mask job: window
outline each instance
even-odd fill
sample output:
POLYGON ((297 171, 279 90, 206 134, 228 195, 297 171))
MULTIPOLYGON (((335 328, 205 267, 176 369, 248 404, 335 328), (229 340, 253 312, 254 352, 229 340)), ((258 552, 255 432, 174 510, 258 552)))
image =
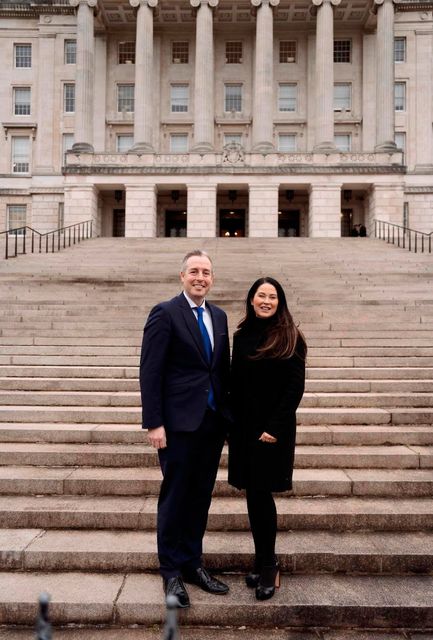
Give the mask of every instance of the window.
POLYGON ((63 202, 59 202, 58 205, 58 224, 57 228, 61 230, 64 226, 64 204, 63 202))
POLYGON ((233 143, 238 144, 242 144, 242 134, 238 133, 233 133, 231 134, 224 134, 224 145, 230 144, 233 143))
MULTIPOLYGON (((7 205, 7 226, 8 230, 17 229, 26 225, 26 205, 7 205)), ((18 235, 23 235, 25 230, 20 230, 22 231, 18 235)))
POLYGON ((337 149, 342 152, 350 152, 351 150, 351 135, 349 134, 336 134, 334 137, 334 142, 337 149))
POLYGON ((73 146, 74 142, 74 134, 72 133, 65 133, 62 137, 62 160, 65 165, 66 163, 66 155, 67 151, 71 150, 73 146))
POLYGON ((227 64, 238 64, 242 63, 242 51, 243 47, 242 42, 236 41, 237 42, 231 41, 226 42, 226 51, 225 56, 227 64))
POLYGON ((18 136, 16 137, 12 137, 12 173, 29 173, 30 155, 30 137, 25 137, 18 136))
POLYGON ((64 83, 64 113, 75 113, 75 84, 71 83, 64 83))
POLYGON ((177 41, 172 43, 172 64, 189 64, 189 41, 177 41))
POLYGON ((295 112, 297 108, 297 84, 279 84, 279 90, 278 105, 279 111, 288 112, 295 112))
POLYGON ((279 63, 295 63, 297 55, 297 41, 280 41, 279 46, 279 63))
POLYGON ((284 152, 288 153, 292 152, 296 152, 297 148, 296 139, 296 134, 279 134, 278 139, 278 149, 280 152, 284 152))
POLYGON ((118 134, 116 141, 116 149, 118 153, 125 153, 130 150, 134 143, 134 139, 132 134, 118 134))
POLYGON ((394 37, 394 62, 406 62, 406 37, 394 37))
POLYGON ((15 68, 31 68, 32 64, 32 44, 15 44, 14 48, 15 68))
POLYGON ((344 111, 351 111, 351 84, 347 83, 338 83, 334 85, 334 110, 339 112, 344 111))
POLYGON ((134 112, 134 84, 119 84, 117 87, 117 109, 119 113, 123 112, 132 113, 134 112))
POLYGON ((351 40, 334 40, 334 54, 333 52, 334 63, 351 63, 351 40))
POLYGON ((394 85, 394 95, 395 111, 406 111, 406 82, 396 82, 394 85))
POLYGON ((125 42, 119 42, 118 47, 118 64, 135 64, 135 42, 131 41, 127 41, 125 42))
POLYGON ((64 64, 76 64, 76 40, 72 40, 68 39, 70 40, 65 40, 64 45, 64 64))
POLYGON ((225 84, 225 112, 242 112, 242 84, 225 84))
POLYGON ((186 84, 172 84, 171 87, 171 113, 177 113, 188 112, 189 94, 189 86, 186 84))
POLYGON ((13 89, 14 97, 14 115, 30 115, 31 111, 31 91, 30 87, 17 87, 13 89))
POLYGON ((186 153, 188 150, 188 134, 170 134, 170 153, 186 153))

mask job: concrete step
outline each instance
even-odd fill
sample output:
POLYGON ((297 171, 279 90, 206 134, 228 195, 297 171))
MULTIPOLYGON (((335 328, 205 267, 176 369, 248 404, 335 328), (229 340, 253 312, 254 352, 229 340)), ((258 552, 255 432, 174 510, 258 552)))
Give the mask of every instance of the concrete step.
MULTIPOLYGON (((15 466, 9 465, 0 467, 0 494, 9 495, 74 495, 127 496, 158 495, 161 481, 161 473, 158 467, 139 468, 135 467, 73 467, 15 466)), ((433 473, 432 469, 322 468, 296 468, 294 472, 294 496, 391 496, 397 497, 406 496, 414 497, 431 496, 433 492, 433 473)), ((237 490, 227 484, 227 470, 221 469, 218 474, 214 492, 216 496, 238 496, 237 490)))
MULTIPOLYGON (((158 567, 155 532, 137 531, 21 529, 0 529, 0 570, 27 571, 72 571, 127 572, 156 571, 158 567)), ((387 574, 432 573, 433 568, 433 532, 412 532, 404 533, 382 532, 326 532, 306 531, 280 531, 277 538, 277 551, 282 571, 294 574, 334 573, 387 574)), ((248 571, 253 564, 254 550, 250 532, 228 532, 208 532, 204 539, 204 556, 206 566, 215 571, 248 571)))
MULTIPOLYGON (((364 497, 293 497, 289 499, 285 496, 276 498, 279 528, 286 531, 304 529, 340 531, 361 531, 366 530, 395 532, 433 530, 433 507, 431 497, 406 498, 364 497)), ((0 495, 0 528, 109 529, 134 529, 155 530, 157 497, 91 496, 30 496, 0 495)), ((217 497, 212 501, 208 523, 208 531, 249 531, 249 525, 244 497, 217 497)))
MULTIPOLYGON (((192 604, 191 609, 180 613, 181 625, 223 625, 248 626, 254 620, 254 627, 313 627, 331 626, 335 628, 395 627, 426 628, 433 626, 433 576, 354 576, 320 575, 311 576, 283 575, 281 587, 273 598, 263 606, 258 606, 253 593, 246 588, 242 577, 229 575, 224 578, 230 587, 229 595, 218 597, 204 592, 193 586, 189 588, 192 604)), ((161 577, 147 573, 126 575, 122 573, 103 574, 86 572, 54 573, 2 573, 0 577, 2 624, 31 624, 35 618, 37 597, 42 590, 54 594, 50 609, 53 624, 79 623, 84 624, 127 625, 144 624, 149 626, 161 623, 165 616, 164 598, 161 577)))

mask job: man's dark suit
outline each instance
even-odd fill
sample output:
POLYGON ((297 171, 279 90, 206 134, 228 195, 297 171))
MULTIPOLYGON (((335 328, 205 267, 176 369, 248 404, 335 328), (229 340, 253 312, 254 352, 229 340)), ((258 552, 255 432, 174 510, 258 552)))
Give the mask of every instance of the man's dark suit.
POLYGON ((180 574, 183 570, 194 569, 201 566, 202 540, 206 526, 210 501, 225 435, 225 422, 229 418, 227 397, 229 366, 229 344, 226 314, 220 308, 205 302, 212 318, 214 345, 212 361, 208 363, 202 338, 194 312, 183 294, 153 307, 144 329, 140 369, 140 380, 143 415, 143 428, 154 428, 164 425, 167 436, 167 447, 158 451, 163 477, 158 505, 158 551, 162 576, 167 579, 180 574), (210 385, 212 385, 217 411, 213 411, 207 407, 210 385))

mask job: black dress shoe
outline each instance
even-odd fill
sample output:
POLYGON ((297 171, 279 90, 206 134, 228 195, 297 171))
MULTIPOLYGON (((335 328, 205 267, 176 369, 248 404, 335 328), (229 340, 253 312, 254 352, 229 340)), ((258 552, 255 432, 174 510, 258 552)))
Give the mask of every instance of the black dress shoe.
POLYGON ((182 579, 179 575, 168 579, 163 578, 165 596, 169 596, 170 595, 175 596, 178 602, 178 608, 186 608, 190 606, 189 596, 182 579))
POLYGON ((205 591, 214 594, 226 594, 229 590, 229 586, 209 574, 206 568, 200 567, 196 569, 183 572, 184 581, 198 586, 205 591))

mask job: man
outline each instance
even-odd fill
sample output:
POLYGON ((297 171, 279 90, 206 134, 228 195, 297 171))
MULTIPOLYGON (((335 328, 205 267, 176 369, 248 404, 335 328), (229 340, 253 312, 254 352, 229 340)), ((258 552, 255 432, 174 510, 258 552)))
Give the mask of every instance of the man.
POLYGON ((144 428, 148 429, 149 441, 158 451, 163 478, 159 494, 157 530, 159 563, 166 595, 176 595, 179 607, 189 607, 190 601, 184 582, 192 583, 211 593, 224 594, 228 592, 228 586, 210 575, 202 565, 202 541, 206 528, 208 512, 226 430, 224 425, 229 417, 227 398, 229 366, 229 344, 226 314, 219 308, 208 303, 205 298, 213 283, 213 269, 211 260, 205 252, 198 250, 188 253, 184 258, 180 275, 183 291, 179 296, 159 304, 152 309, 144 329, 140 368, 140 380, 144 428))

